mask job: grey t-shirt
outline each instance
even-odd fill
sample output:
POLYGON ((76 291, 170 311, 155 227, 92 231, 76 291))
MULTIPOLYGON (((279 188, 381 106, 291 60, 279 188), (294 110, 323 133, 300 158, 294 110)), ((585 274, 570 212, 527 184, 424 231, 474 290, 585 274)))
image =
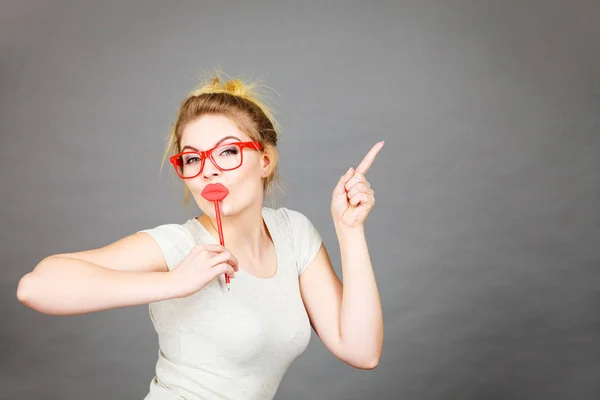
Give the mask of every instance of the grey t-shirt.
MULTIPOLYGON (((299 290, 299 276, 315 257, 322 243, 322 238, 309 219, 299 212, 285 208, 274 209, 262 207, 262 215, 273 240, 277 256, 277 270, 272 278, 258 278, 240 269, 231 283, 231 291, 227 290, 223 275, 217 277, 206 286, 191 296, 155 302, 149 305, 150 316, 158 335, 159 347, 156 372, 145 400, 208 399, 248 400, 273 398, 284 374, 290 365, 307 347, 311 334, 311 327, 299 290)), ((144 230, 156 240, 163 252, 170 270, 175 268, 197 243, 218 243, 196 219, 192 218, 181 224, 167 224, 144 230)))

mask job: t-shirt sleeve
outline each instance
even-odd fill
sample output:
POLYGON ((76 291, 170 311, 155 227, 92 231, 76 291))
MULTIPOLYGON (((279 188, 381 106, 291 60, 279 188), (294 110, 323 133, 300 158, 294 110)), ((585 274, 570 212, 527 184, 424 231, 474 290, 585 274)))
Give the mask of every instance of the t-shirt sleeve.
POLYGON ((286 209, 290 224, 292 241, 292 245, 297 267, 299 277, 302 273, 314 259, 320 249, 322 242, 322 238, 320 234, 309 219, 304 215, 297 211, 286 209))
POLYGON ((153 237, 158 244, 165 258, 169 270, 175 269, 189 253, 196 244, 192 235, 186 228, 178 224, 165 224, 153 228, 137 231, 146 233, 153 237))

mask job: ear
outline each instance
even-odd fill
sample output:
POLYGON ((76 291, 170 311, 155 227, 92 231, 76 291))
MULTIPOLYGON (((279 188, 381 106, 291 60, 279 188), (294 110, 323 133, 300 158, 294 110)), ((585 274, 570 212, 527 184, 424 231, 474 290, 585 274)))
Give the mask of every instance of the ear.
POLYGON ((272 170, 274 165, 274 159, 273 150, 270 146, 265 148, 261 155, 261 178, 267 178, 272 174, 272 170))

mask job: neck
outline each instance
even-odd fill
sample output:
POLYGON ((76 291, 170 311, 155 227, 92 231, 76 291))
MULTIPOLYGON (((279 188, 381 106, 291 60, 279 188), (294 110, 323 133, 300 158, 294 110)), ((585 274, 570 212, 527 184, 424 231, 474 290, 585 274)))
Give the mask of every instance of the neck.
MULTIPOLYGON (((224 246, 238 253, 243 254, 256 259, 260 258, 261 250, 266 239, 268 241, 268 234, 264 226, 262 216, 262 204, 254 204, 239 213, 230 215, 225 215, 221 211, 221 219, 224 242, 224 246)), ((205 214, 200 217, 200 221, 203 225, 211 234, 216 241, 219 242, 218 224, 216 217, 205 214)))

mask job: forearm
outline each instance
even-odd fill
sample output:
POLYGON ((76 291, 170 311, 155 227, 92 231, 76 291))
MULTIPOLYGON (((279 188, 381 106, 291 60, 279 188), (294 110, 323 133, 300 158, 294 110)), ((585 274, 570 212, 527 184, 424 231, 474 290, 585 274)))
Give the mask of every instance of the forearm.
POLYGON ((174 288, 168 272, 133 272, 108 269, 83 260, 53 256, 45 259, 37 265, 34 271, 24 276, 19 283, 17 296, 22 303, 40 312, 51 315, 70 315, 87 313, 120 307, 138 305, 175 297, 174 288))
POLYGON ((356 228, 341 228, 336 225, 336 231, 340 247, 343 281, 343 291, 340 318, 340 334, 341 346, 356 357, 365 360, 372 360, 375 364, 380 357, 383 341, 383 318, 381 304, 375 277, 370 258, 364 231, 364 227, 356 228))

